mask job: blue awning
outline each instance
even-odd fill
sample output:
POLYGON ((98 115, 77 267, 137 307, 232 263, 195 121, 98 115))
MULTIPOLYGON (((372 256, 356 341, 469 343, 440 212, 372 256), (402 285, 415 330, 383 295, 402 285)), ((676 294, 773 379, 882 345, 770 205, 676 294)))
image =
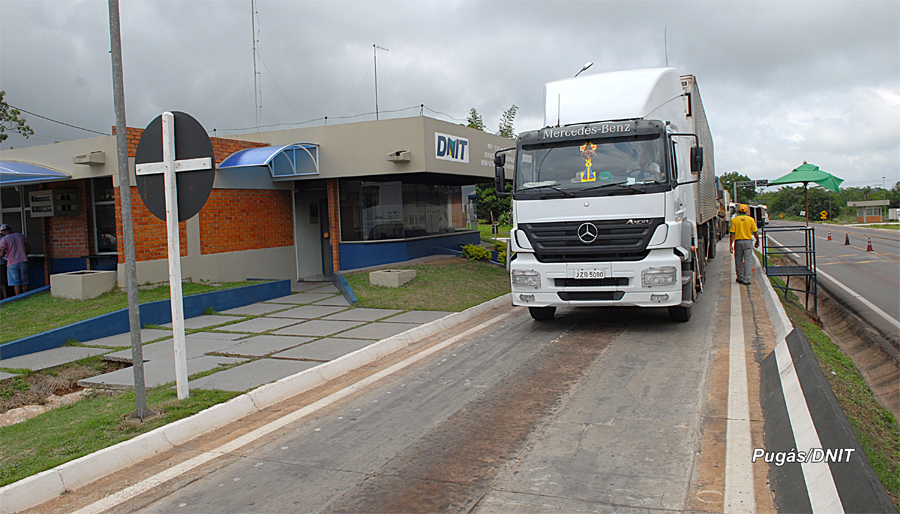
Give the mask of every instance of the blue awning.
POLYGON ((217 166, 218 169, 241 168, 257 168, 266 167, 274 180, 295 178, 300 176, 315 175, 319 174, 318 145, 304 143, 273 147, 251 148, 239 151, 226 158, 222 163, 217 166))
POLYGON ((0 186, 26 185, 65 180, 71 179, 71 175, 61 172, 39 165, 24 162, 4 160, 0 162, 0 186))

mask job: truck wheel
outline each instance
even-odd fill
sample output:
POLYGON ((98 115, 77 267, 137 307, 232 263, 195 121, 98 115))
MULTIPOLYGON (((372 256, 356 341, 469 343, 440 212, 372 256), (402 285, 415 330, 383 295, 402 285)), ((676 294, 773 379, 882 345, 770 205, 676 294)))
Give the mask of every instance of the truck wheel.
POLYGON ((720 238, 716 234, 716 237, 712 238, 709 243, 708 254, 708 259, 713 259, 716 255, 717 250, 716 247, 717 243, 720 238))
POLYGON ((681 322, 685 322, 689 321, 692 315, 692 305, 687 307, 679 306, 668 307, 668 312, 669 316, 672 321, 681 322))
POLYGON ((556 307, 550 306, 548 307, 529 307, 529 312, 533 319, 540 321, 546 321, 551 320, 554 318, 556 307))

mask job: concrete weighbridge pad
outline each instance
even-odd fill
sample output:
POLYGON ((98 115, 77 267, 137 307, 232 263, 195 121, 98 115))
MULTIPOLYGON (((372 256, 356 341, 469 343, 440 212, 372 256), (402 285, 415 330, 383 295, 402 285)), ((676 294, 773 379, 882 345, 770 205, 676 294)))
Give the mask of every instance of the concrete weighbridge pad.
POLYGON ((212 374, 193 381, 189 381, 189 387, 199 389, 214 389, 230 391, 246 391, 322 364, 318 362, 268 359, 261 359, 246 364, 212 374))
MULTIPOLYGON (((128 367, 113 372, 81 380, 77 383, 83 387, 94 387, 112 389, 132 389, 134 385, 133 367, 128 367)), ((145 384, 148 388, 160 386, 175 381, 175 365, 173 359, 167 360, 160 359, 144 362, 144 370, 145 384)), ((213 369, 221 365, 245 362, 247 359, 213 356, 201 356, 187 359, 187 375, 195 374, 213 369)))

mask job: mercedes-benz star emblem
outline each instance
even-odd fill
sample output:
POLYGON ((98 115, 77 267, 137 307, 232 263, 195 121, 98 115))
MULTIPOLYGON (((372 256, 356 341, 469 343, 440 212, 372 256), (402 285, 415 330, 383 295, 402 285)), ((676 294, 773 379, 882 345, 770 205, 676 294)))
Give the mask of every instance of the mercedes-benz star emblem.
POLYGON ((594 242, 597 238, 599 234, 597 227, 591 223, 584 223, 580 225, 577 231, 577 235, 580 241, 586 244, 590 244, 594 242))

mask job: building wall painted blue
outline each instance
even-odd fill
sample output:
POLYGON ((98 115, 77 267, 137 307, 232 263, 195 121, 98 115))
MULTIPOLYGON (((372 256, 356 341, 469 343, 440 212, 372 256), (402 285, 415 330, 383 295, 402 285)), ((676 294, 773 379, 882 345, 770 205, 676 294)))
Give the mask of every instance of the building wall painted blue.
POLYGON ((341 242, 339 250, 341 270, 350 270, 385 264, 394 263, 437 254, 436 248, 460 249, 463 245, 480 243, 480 234, 476 231, 459 232, 442 236, 408 240, 379 242, 375 241, 354 243, 341 242))
MULTIPOLYGON (((38 352, 62 346, 70 339, 82 342, 100 338, 129 332, 128 308, 110 313, 0 345, 0 360, 38 352)), ((200 316, 210 307, 217 311, 222 311, 280 297, 291 295, 291 284, 289 280, 283 280, 183 297, 184 318, 200 316)), ((140 317, 142 326, 151 324, 158 325, 171 322, 171 307, 168 299, 140 305, 140 317)))

